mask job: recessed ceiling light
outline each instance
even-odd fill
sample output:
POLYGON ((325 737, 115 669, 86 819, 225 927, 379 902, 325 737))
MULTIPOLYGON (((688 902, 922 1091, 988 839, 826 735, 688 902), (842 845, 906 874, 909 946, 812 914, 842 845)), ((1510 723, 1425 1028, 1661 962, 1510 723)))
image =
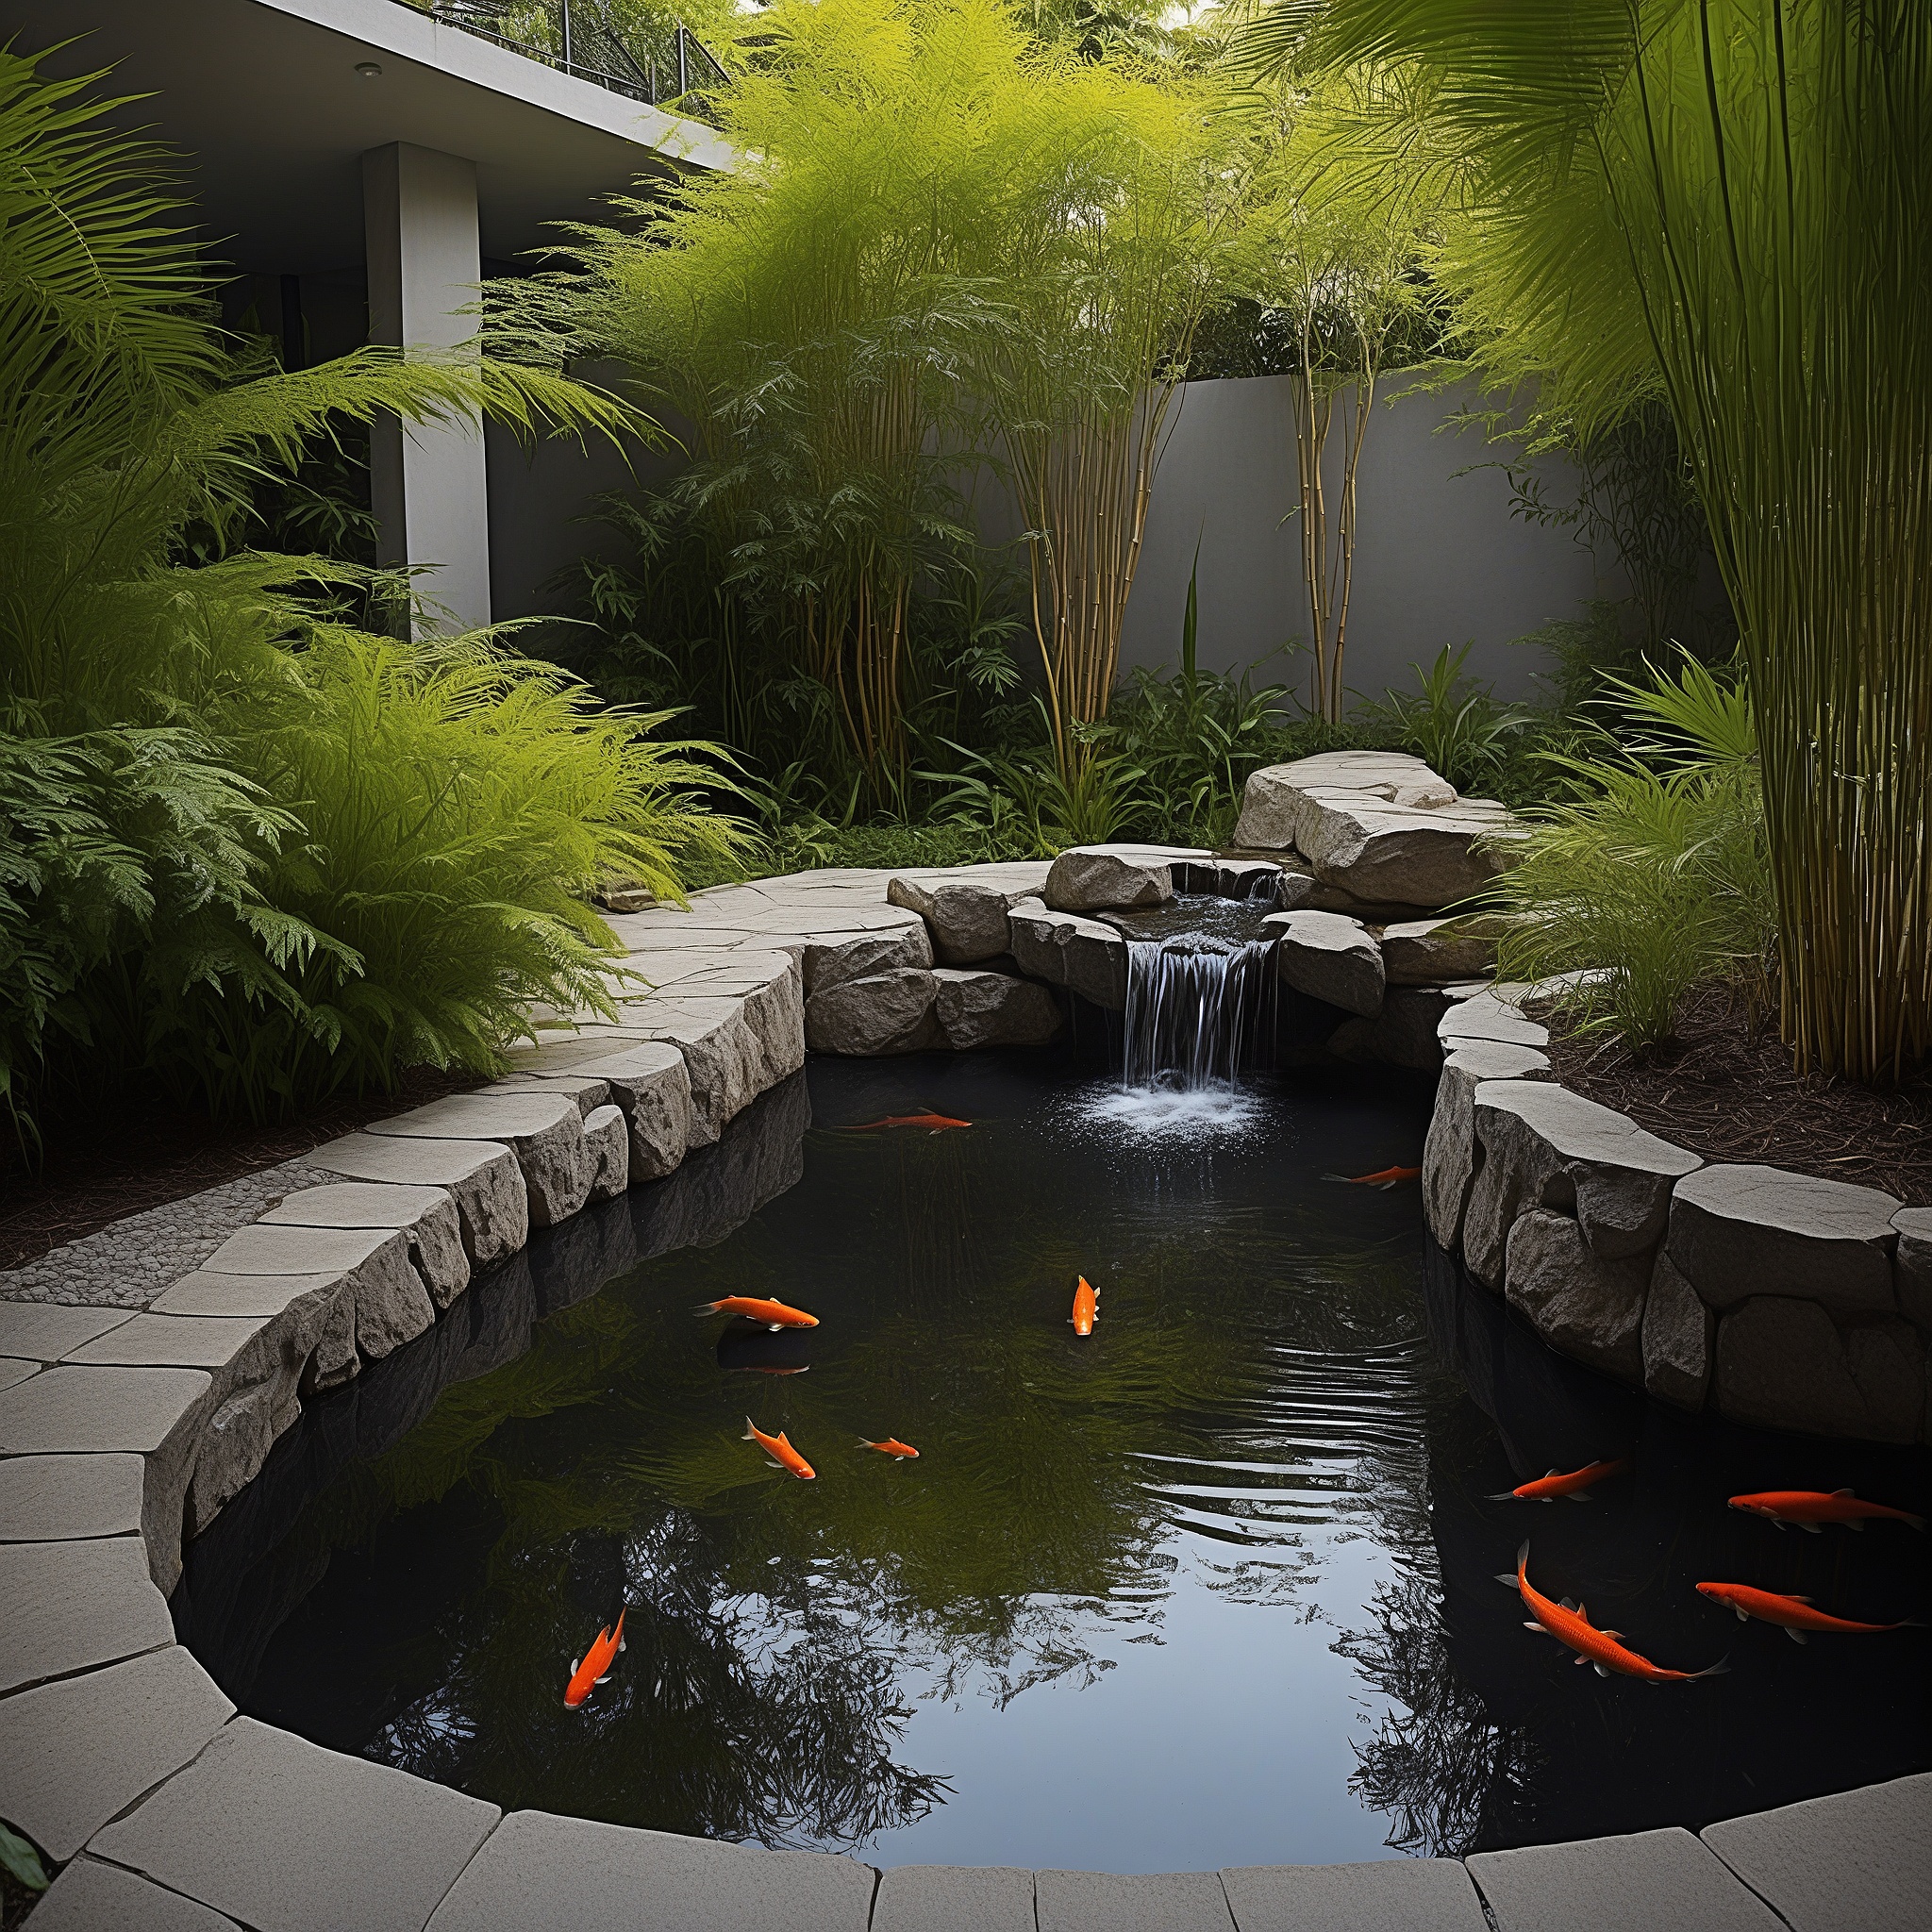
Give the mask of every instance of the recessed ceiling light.
POLYGON ((356 64, 354 72, 366 79, 379 78, 383 71, 379 63, 373 61, 366 61, 356 64))

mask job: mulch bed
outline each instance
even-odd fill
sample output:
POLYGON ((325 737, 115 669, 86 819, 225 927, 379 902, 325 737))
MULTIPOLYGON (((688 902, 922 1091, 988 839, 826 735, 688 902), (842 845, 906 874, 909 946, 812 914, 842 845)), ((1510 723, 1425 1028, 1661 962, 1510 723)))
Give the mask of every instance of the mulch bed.
POLYGON ((1679 1011, 1677 1038, 1640 1055, 1600 1034, 1562 1034, 1553 1023, 1550 1053, 1557 1077, 1568 1089, 1630 1116, 1645 1128, 1710 1160, 1773 1164, 1800 1174, 1879 1188, 1913 1205, 1932 1204, 1932 1078, 1923 1074, 1901 1088, 1883 1091, 1845 1080, 1798 1077, 1771 1023, 1754 1030, 1742 1000, 1722 986, 1693 991, 1679 1011))
POLYGON ((30 1171, 13 1147, 0 1164, 0 1269, 11 1269, 124 1218, 293 1158, 371 1122, 480 1083, 475 1075, 423 1067, 406 1073, 394 1092, 340 1096, 296 1121, 263 1127, 217 1120, 158 1101, 108 1104, 91 1118, 48 1125, 40 1168, 30 1171))

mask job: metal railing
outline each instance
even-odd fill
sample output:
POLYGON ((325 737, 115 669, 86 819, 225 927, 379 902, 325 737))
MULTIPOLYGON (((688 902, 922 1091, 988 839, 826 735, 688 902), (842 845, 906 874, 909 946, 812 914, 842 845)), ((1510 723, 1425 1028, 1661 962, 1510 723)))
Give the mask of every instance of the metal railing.
POLYGON ((398 4, 547 66, 651 106, 677 103, 689 109, 731 82, 729 73, 688 27, 675 23, 665 46, 638 46, 619 33, 597 0, 396 0, 398 4), (523 25, 534 15, 546 16, 551 44, 540 44, 502 30, 508 25, 523 25))

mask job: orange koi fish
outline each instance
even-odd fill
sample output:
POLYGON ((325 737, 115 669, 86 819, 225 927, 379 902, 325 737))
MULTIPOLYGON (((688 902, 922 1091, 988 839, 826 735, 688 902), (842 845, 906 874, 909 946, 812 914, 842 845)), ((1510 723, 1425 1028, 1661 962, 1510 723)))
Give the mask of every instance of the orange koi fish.
POLYGON ((1077 1337, 1090 1337, 1097 1321, 1098 1294, 1083 1275, 1077 1281, 1070 1320, 1077 1337))
POLYGON ((1814 1608, 1808 1596, 1774 1593, 1745 1585, 1718 1582, 1699 1582, 1695 1587, 1703 1596, 1734 1611, 1741 1623, 1754 1617, 1783 1628, 1794 1643, 1806 1644, 1808 1632, 1819 1631, 1857 1634, 1884 1632, 1907 1627, 1924 1627, 1923 1620, 1908 1619, 1890 1624, 1874 1624, 1843 1620, 1814 1608))
POLYGON ((1509 1491, 1491 1494, 1486 1499, 1495 1501, 1514 1500, 1551 1503, 1561 1497, 1576 1503, 1586 1503, 1591 1500, 1586 1491, 1597 1482, 1624 1472, 1629 1465, 1624 1458, 1607 1461, 1597 1461, 1574 1472, 1563 1474, 1553 1468, 1542 1477, 1525 1483, 1509 1491))
POLYGON ((891 1116, 870 1123, 849 1127, 844 1131, 862 1132, 897 1128, 922 1128, 935 1135, 946 1130, 971 1127, 973 1123, 929 1112, 909 1116, 891 1116))
POLYGON ((899 1459, 917 1459, 920 1453, 917 1449, 893 1438, 889 1438, 879 1441, 871 1441, 860 1438, 860 1446, 899 1459))
POLYGON ((774 1299, 731 1296, 699 1307, 694 1312, 699 1319, 719 1314, 741 1317, 761 1324, 773 1332, 788 1328, 810 1328, 819 1325, 818 1318, 774 1299))
POLYGON ((623 1637, 625 1611, 622 1607, 616 1625, 601 1630, 581 1663, 573 1659, 571 1675, 564 1693, 563 1703, 566 1708, 577 1708, 584 1704, 594 1687, 608 1680, 608 1669, 615 1656, 626 1648, 623 1637))
POLYGON ((774 1437, 760 1432, 747 1416, 746 1435, 741 1440, 757 1441, 773 1460, 774 1464, 802 1480, 815 1479, 815 1470, 790 1442, 787 1434, 782 1431, 774 1437))
POLYGON ((1384 1191, 1389 1191, 1403 1183, 1418 1179, 1422 1171, 1420 1167, 1392 1166, 1376 1173, 1352 1177, 1330 1174, 1323 1175, 1324 1179, 1344 1184, 1372 1187, 1384 1191))
POLYGON ((1926 1528, 1924 1516, 1857 1499, 1849 1488, 1828 1493, 1798 1491, 1763 1492, 1728 1498, 1728 1507, 1767 1519, 1781 1528, 1792 1524, 1814 1535, 1820 1533, 1820 1525, 1826 1523, 1841 1524, 1848 1530, 1862 1531, 1866 1519, 1896 1519, 1922 1532, 1926 1528))
POLYGON ((1689 1673, 1659 1667, 1626 1647, 1621 1640, 1624 1633, 1599 1629, 1591 1624, 1584 1607, 1566 1599, 1558 1605, 1539 1593, 1526 1578, 1527 1541, 1519 1549, 1515 1573, 1501 1573, 1495 1580, 1516 1589, 1532 1616, 1524 1627, 1549 1634, 1577 1653, 1574 1662, 1592 1665, 1600 1675, 1624 1674, 1650 1683, 1683 1682, 1727 1673, 1727 1657, 1703 1671, 1689 1673))

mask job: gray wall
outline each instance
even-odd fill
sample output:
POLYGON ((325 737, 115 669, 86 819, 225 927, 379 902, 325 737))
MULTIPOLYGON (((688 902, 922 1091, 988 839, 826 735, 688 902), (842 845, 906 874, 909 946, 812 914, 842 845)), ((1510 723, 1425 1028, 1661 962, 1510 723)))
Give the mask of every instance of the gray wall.
MULTIPOLYGON (((1467 668, 1508 695, 1529 695, 1541 654, 1509 642, 1554 618, 1574 617, 1591 595, 1622 595, 1621 585, 1600 580, 1591 555, 1566 530, 1540 527, 1510 516, 1507 482, 1490 463, 1497 455, 1474 428, 1458 433, 1441 427, 1467 392, 1378 403, 1367 433, 1358 475, 1358 525, 1343 683, 1364 695, 1412 683, 1411 662, 1427 662, 1442 643, 1474 642, 1467 668)), ((1297 525, 1288 519, 1296 503, 1289 378, 1261 377, 1189 383, 1176 402, 1150 508, 1145 541, 1124 624, 1123 667, 1176 661, 1188 579, 1199 539, 1199 649, 1203 665, 1236 670, 1308 632, 1297 525)), ((1306 657, 1272 658, 1259 680, 1307 684, 1306 657)), ((1575 491, 1571 477, 1551 473, 1549 494, 1559 502, 1575 491)), ((1330 492, 1339 479, 1340 421, 1331 432, 1330 492)))

